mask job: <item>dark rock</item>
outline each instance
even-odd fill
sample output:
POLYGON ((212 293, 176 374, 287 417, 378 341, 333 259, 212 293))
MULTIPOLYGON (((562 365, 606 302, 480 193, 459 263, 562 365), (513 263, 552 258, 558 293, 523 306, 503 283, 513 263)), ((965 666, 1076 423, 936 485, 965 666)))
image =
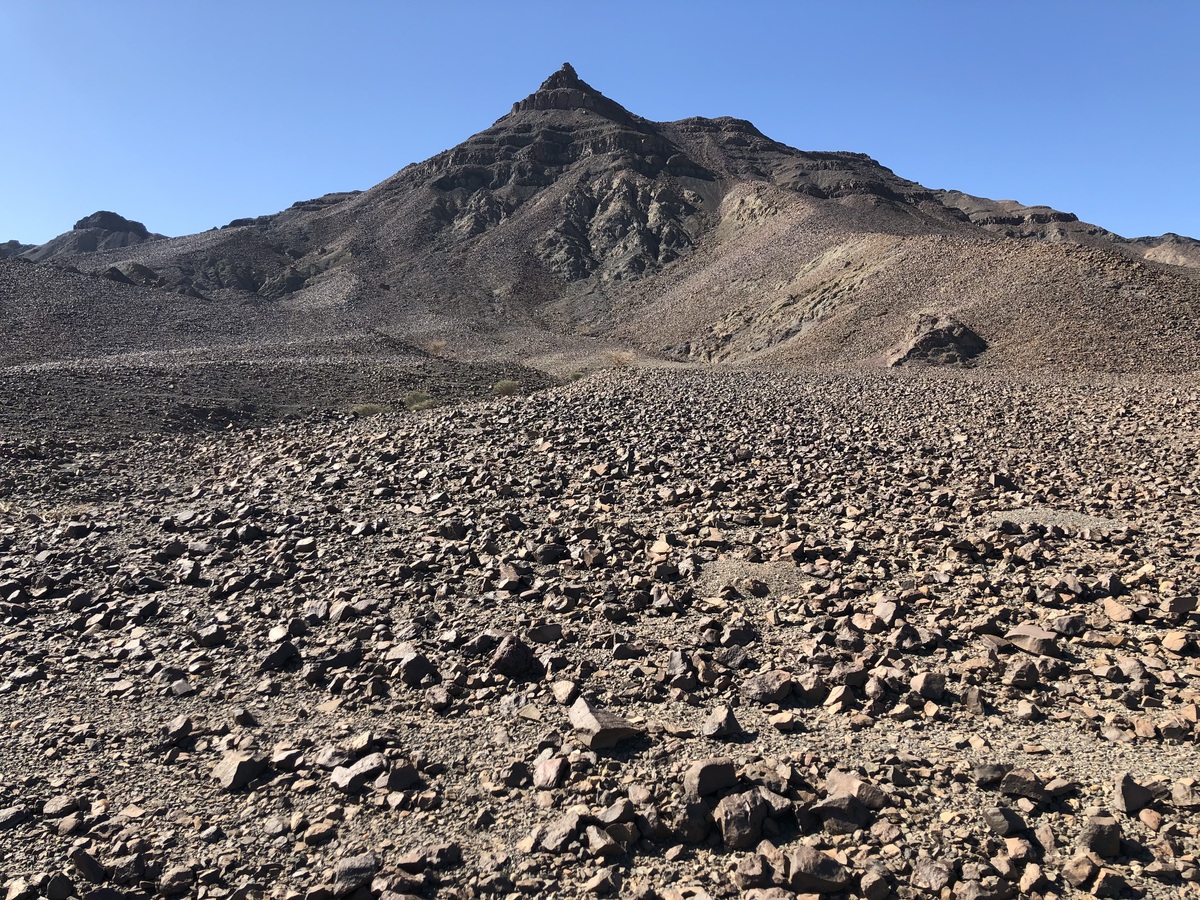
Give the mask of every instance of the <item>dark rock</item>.
POLYGON ((990 830, 1001 837, 1005 837, 1025 830, 1026 824, 1020 815, 1010 808, 997 806, 984 809, 983 818, 990 830))
POLYGON ((786 855, 788 871, 788 887, 795 892, 834 893, 847 889, 854 881, 852 872, 837 861, 806 844, 799 844, 786 855))
POLYGON ((1105 859, 1111 859, 1121 854, 1121 827, 1117 820, 1109 816, 1090 816, 1084 823, 1079 836, 1079 846, 1096 854, 1105 859))
POLYGON ((530 647, 518 638, 511 635, 504 638, 491 658, 490 666, 493 671, 512 680, 536 679, 542 677, 544 670, 530 647))
POLYGON ((685 772, 683 782, 686 792, 692 797, 704 797, 732 787, 737 782, 736 769, 733 760, 727 757, 718 757, 699 760, 692 763, 685 772))
POLYGON ((762 835, 762 827, 770 810, 760 793, 756 790, 725 796, 718 804, 714 814, 714 819, 721 833, 726 846, 734 850, 747 849, 756 844, 762 835))
POLYGON ((360 888, 370 884, 379 869, 379 859, 372 853, 365 853, 359 855, 343 858, 335 864, 333 889, 335 894, 340 897, 348 896, 360 888))
POLYGON ((792 677, 790 673, 782 670, 775 670, 751 677, 742 682, 741 689, 742 696, 748 701, 760 704, 771 703, 775 704, 782 703, 790 694, 792 690, 792 677))

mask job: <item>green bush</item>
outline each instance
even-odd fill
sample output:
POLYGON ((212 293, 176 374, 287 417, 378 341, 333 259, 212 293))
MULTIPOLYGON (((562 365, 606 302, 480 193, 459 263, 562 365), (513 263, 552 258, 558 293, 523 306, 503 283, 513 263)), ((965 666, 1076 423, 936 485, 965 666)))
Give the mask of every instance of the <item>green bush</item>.
POLYGON ((493 394, 500 397, 508 397, 517 394, 520 390, 521 385, 517 381, 509 379, 502 379, 494 384, 491 389, 493 394))
POLYGON ((411 391, 404 398, 404 403, 406 410, 413 411, 427 410, 433 408, 436 404, 432 397, 428 394, 422 391, 411 391))

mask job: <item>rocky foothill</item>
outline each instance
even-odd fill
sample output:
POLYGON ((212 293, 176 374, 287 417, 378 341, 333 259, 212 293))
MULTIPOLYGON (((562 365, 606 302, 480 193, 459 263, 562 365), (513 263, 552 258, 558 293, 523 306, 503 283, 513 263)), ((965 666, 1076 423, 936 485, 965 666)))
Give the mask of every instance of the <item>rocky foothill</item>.
POLYGON ((621 369, 533 395, 417 413, 310 419, 204 433, 133 437, 95 431, 7 430, 0 443, 0 887, 6 900, 79 897, 350 898, 566 896, 820 898, 1184 897, 1200 894, 1200 670, 1196 612, 1200 567, 1200 384, 1193 379, 1026 378, 934 373, 815 375, 621 369))

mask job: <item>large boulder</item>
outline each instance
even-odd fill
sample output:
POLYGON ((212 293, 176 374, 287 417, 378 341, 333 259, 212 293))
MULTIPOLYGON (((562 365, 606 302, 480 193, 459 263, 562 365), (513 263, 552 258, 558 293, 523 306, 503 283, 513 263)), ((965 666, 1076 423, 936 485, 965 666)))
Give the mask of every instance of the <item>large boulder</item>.
POLYGON ((963 366, 985 351, 988 346, 987 342, 967 326, 952 316, 921 315, 909 339, 893 351, 889 358, 889 365, 894 367, 908 365, 963 366))

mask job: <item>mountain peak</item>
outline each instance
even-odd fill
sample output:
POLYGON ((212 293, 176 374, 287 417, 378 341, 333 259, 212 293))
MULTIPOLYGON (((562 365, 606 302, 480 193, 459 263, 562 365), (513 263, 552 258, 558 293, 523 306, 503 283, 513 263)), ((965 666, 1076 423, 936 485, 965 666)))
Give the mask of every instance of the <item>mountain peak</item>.
POLYGON ((147 237, 149 233, 143 223, 130 220, 111 211, 101 210, 83 218, 75 223, 73 230, 80 231, 95 228, 112 232, 129 232, 143 238, 147 237))
POLYGON ((634 117, 618 103, 606 97, 599 91, 581 79, 570 63, 565 63, 544 81, 536 92, 513 105, 512 113, 536 110, 571 110, 580 109, 592 111, 611 120, 628 125, 634 123, 634 117))
POLYGON ((572 88, 596 92, 579 78, 573 66, 568 62, 564 62, 560 68, 546 79, 540 87, 538 91, 547 91, 565 88, 572 88))

